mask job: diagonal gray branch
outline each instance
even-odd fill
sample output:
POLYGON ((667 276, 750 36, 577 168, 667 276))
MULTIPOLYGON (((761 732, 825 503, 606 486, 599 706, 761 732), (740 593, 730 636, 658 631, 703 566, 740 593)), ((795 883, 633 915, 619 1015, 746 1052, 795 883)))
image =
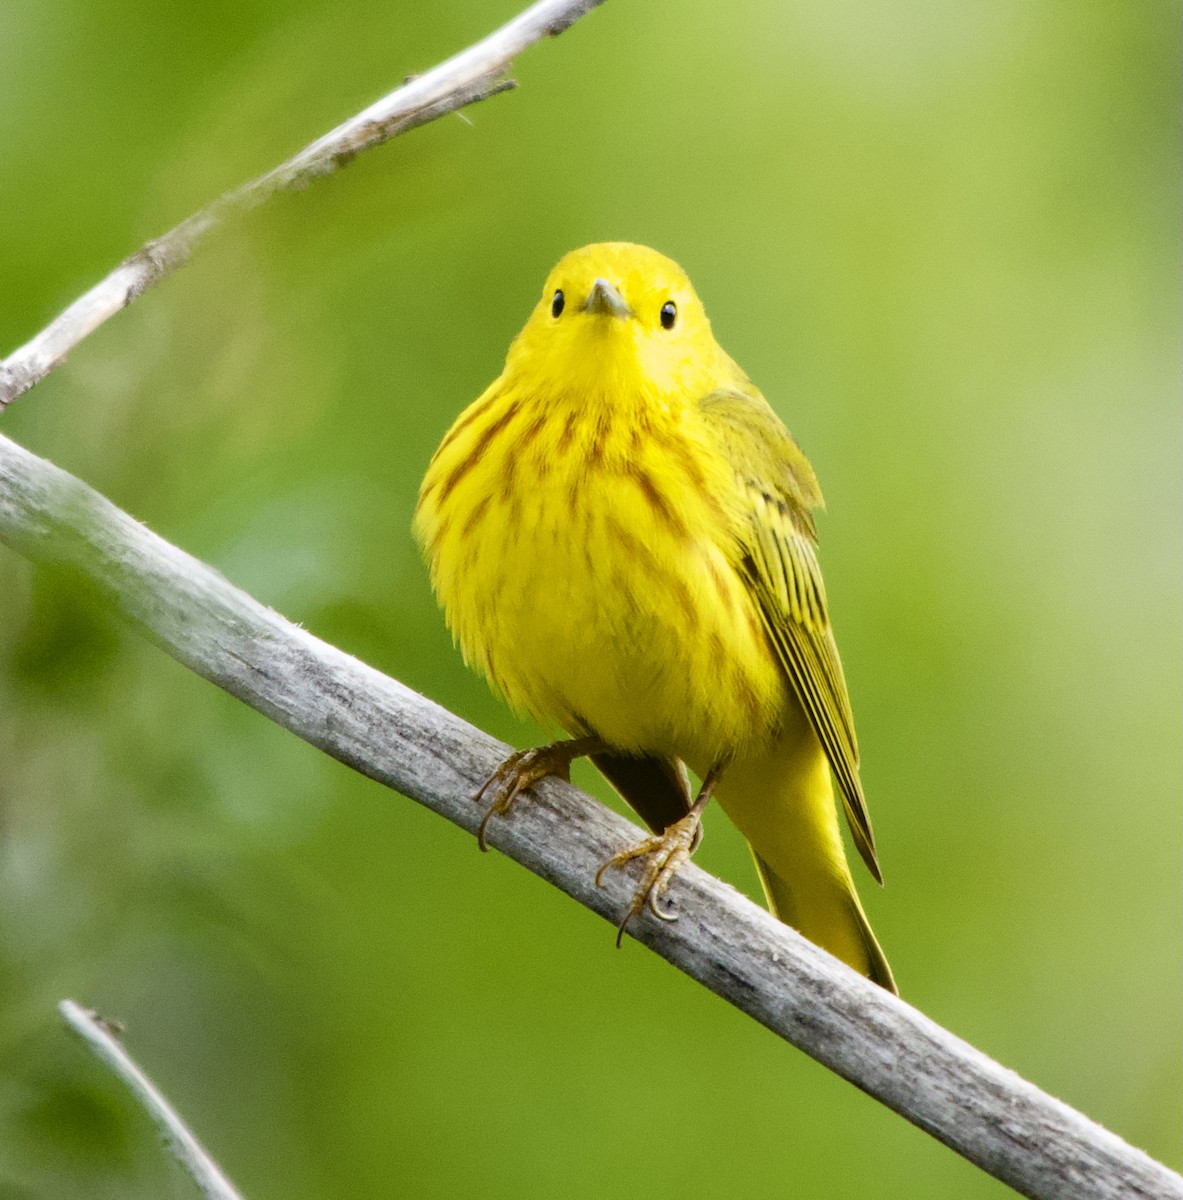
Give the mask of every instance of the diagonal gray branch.
MULTIPOLYGON (((1183 1179, 1074 1110, 1049 1096, 823 952, 717 879, 691 864, 675 881, 671 892, 681 918, 671 925, 646 917, 630 925, 630 933, 674 965, 996 1177, 1039 1200, 1183 1199, 1183 1179)), ((416 800, 471 832, 482 815, 472 793, 508 749, 422 696, 298 628, 236 588, 220 574, 158 537, 75 478, 0 436, 0 539, 38 563, 70 565, 99 586, 118 610, 174 658, 339 760, 416 800)), ((489 826, 491 844, 613 923, 624 912, 630 880, 614 872, 604 890, 594 887, 595 870, 611 853, 637 839, 635 828, 569 785, 547 780, 507 819, 489 826)))
POLYGON ((418 126, 515 86, 504 74, 517 54, 547 36, 556 36, 604 0, 539 0, 497 31, 424 74, 420 74, 320 138, 268 173, 223 195, 167 233, 147 243, 70 306, 36 336, 0 362, 0 412, 59 365, 71 349, 150 287, 185 264, 206 235, 232 214, 255 208, 277 192, 297 189, 353 160, 359 153, 418 126))
POLYGON ((104 1020, 68 999, 58 1005, 62 1018, 103 1064, 115 1074, 158 1127, 165 1145, 189 1175, 207 1200, 242 1200, 240 1195, 165 1098, 127 1053, 104 1020))

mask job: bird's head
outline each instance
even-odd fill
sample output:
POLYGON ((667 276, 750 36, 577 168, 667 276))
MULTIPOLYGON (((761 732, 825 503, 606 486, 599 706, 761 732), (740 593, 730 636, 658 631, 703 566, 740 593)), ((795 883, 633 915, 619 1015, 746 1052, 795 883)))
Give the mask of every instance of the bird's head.
POLYGON ((647 398, 665 401, 674 396, 696 398, 718 384, 722 363, 730 363, 715 341, 701 303, 683 270, 673 261, 647 247, 629 243, 599 243, 569 252, 551 271, 538 304, 509 353, 506 370, 520 382, 551 394, 591 400, 598 396, 647 398))

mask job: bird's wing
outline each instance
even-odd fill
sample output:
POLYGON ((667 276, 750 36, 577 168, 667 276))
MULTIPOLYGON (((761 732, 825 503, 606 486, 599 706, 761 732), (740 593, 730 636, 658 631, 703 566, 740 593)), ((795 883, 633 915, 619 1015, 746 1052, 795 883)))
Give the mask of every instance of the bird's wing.
POLYGON ((701 401, 701 414, 735 470, 741 498, 735 520, 742 568, 747 574, 766 627, 792 685, 820 741, 842 795, 844 809, 859 853, 877 881, 882 881, 871 824, 859 776, 859 755, 847 688, 829 620, 824 586, 816 551, 816 533, 811 511, 822 504, 821 492, 809 462, 766 401, 752 388, 751 392, 729 389, 712 392, 701 401))

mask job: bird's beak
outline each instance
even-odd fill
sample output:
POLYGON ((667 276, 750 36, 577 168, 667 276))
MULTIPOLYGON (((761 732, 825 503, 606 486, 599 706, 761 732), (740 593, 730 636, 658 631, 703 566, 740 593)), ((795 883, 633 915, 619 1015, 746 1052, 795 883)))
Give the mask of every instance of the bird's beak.
POLYGON ((590 314, 597 314, 625 318, 633 316, 632 311, 617 289, 603 278, 597 278, 583 306, 583 310, 590 314))

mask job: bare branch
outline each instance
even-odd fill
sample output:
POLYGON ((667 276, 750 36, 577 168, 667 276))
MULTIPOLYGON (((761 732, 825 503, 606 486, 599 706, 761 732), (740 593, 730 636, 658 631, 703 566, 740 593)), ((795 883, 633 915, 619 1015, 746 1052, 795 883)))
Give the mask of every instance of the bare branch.
POLYGON ((109 1024, 96 1014, 82 1008, 70 999, 59 1004, 59 1012, 69 1027, 83 1040, 98 1059, 115 1074, 158 1127, 168 1149, 191 1177, 207 1200, 243 1200, 238 1193, 161 1093, 130 1057, 114 1035, 109 1024))
POLYGON ((540 0, 494 33, 426 73, 409 78, 403 85, 320 138, 268 173, 222 196, 168 232, 146 244, 71 305, 35 337, 0 362, 0 412, 59 365, 72 348, 153 285, 185 264, 207 234, 230 216, 256 207, 278 192, 298 189, 346 164, 363 151, 383 143, 404 132, 515 86, 504 74, 517 54, 547 36, 556 36, 604 0, 540 0))
MULTIPOLYGON (((1067 1106, 1042 1092, 808 942, 725 884, 690 864, 670 890, 681 918, 671 925, 646 917, 630 922, 629 933, 668 961, 990 1173, 1032 1198, 1064 1200, 1183 1197, 1183 1179, 1067 1106)), ((119 610, 171 656, 324 751, 474 833, 482 813, 472 794, 508 749, 432 702, 291 624, 232 585, 218 573, 152 533, 80 481, 0 436, 0 539, 36 562, 72 565, 100 587, 119 610)), ((598 865, 637 836, 636 829, 571 786, 552 780, 540 784, 511 817, 489 825, 490 843, 614 924, 632 894, 627 872, 614 873, 603 891, 593 885, 598 865)))

